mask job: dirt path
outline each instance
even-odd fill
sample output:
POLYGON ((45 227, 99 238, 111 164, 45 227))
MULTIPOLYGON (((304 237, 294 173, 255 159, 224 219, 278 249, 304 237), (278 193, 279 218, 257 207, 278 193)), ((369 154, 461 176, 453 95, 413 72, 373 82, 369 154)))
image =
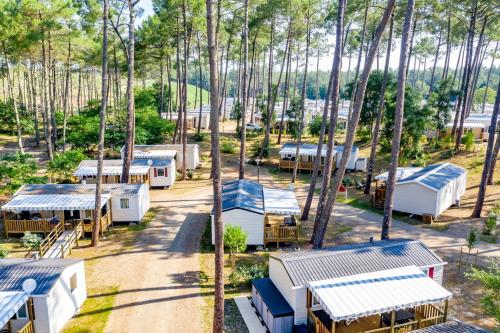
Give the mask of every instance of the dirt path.
POLYGON ((151 206, 159 209, 157 216, 141 234, 132 250, 117 256, 112 260, 120 260, 120 265, 114 264, 121 271, 109 272, 122 277, 117 297, 106 328, 106 332, 201 332, 201 309, 202 295, 198 283, 199 264, 198 248, 210 207, 210 191, 199 190, 207 185, 199 185, 195 188, 187 189, 180 184, 177 190, 151 192, 151 206))

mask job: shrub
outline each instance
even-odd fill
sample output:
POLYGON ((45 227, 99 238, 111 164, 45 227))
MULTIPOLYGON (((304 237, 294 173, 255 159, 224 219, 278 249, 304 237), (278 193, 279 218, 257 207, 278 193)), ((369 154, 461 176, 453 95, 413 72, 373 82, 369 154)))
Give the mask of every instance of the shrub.
POLYGON ((468 151, 472 150, 472 148, 474 144, 475 141, 474 136, 472 132, 467 132, 461 139, 461 143, 464 144, 466 150, 468 151))
POLYGON ((270 154, 270 149, 269 144, 267 147, 263 148, 264 141, 262 140, 257 140, 252 143, 252 144, 249 149, 251 158, 256 158, 261 156, 265 158, 268 158, 270 154))
POLYGON ((21 239, 24 247, 26 248, 33 249, 38 248, 41 242, 42 242, 42 238, 38 234, 34 234, 28 231, 27 232, 26 231, 21 239))
POLYGON ((46 178, 37 175, 38 169, 38 163, 30 155, 26 154, 14 153, 16 154, 9 154, 5 155, 0 158, 0 181, 5 185, 0 188, 0 193, 4 193, 11 194, 24 184, 35 183, 45 183, 47 182, 46 178))
POLYGON ((497 220, 497 216, 495 213, 491 212, 490 213, 485 222, 485 224, 483 232, 486 235, 492 235, 496 227, 497 220))
POLYGON ((0 259, 5 258, 8 256, 9 252, 7 249, 1 246, 0 247, 0 259))
POLYGON ((187 172, 187 176, 189 180, 192 180, 194 175, 194 174, 193 170, 188 170, 187 172))
POLYGON ((200 133, 196 133, 193 135, 193 139, 198 142, 202 142, 206 140, 207 138, 207 133, 203 132, 198 132, 200 133))
POLYGON ((266 277, 268 274, 268 267, 265 265, 260 265, 256 264, 254 265, 239 265, 236 270, 231 273, 229 277, 229 281, 234 288, 246 287, 250 287, 252 280, 266 277))
POLYGON ((239 226, 231 225, 227 225, 224 231, 224 244, 229 250, 232 268, 235 269, 235 254, 240 253, 245 251, 247 246, 247 238, 248 234, 239 226))
POLYGON ((221 141, 221 152, 227 154, 231 154, 235 153, 236 149, 236 147, 233 142, 225 140, 227 141, 221 141))
POLYGON ((49 161, 47 171, 50 177, 53 177, 57 179, 70 179, 74 171, 82 160, 83 160, 87 157, 82 149, 77 148, 75 149, 68 150, 65 152, 59 153, 55 153, 53 161, 49 161))
POLYGON ((477 234, 475 229, 473 228, 472 228, 469 233, 468 237, 467 238, 467 246, 469 250, 469 252, 474 248, 477 242, 477 234))

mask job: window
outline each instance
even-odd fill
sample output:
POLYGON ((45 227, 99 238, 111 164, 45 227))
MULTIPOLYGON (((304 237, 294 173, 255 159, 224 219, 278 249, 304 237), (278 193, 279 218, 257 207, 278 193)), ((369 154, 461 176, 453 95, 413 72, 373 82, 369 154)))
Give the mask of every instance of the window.
POLYGON ((92 211, 90 210, 85 210, 85 219, 91 219, 92 217, 92 211))
POLYGON ((76 273, 72 275, 70 279, 70 284, 71 292, 73 292, 76 288, 77 290, 78 284, 77 275, 76 273))
POLYGON ((28 314, 27 303, 25 303, 18 311, 15 316, 15 319, 29 319, 28 314))
POLYGON ((161 168, 160 168, 156 170, 158 171, 158 177, 165 177, 165 169, 161 168))
POLYGON ((129 199, 127 198, 121 198, 120 201, 120 208, 124 209, 128 209, 129 207, 129 199))

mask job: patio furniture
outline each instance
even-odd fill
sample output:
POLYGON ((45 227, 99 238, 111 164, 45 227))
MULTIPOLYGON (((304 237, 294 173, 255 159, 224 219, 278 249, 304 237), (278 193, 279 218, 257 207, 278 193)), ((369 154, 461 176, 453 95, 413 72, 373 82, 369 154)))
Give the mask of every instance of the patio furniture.
MULTIPOLYGON (((396 311, 395 323, 396 325, 401 324, 403 324, 411 321, 414 320, 414 313, 404 309, 402 309, 396 311)), ((390 312, 386 312, 381 315, 381 324, 388 326, 392 325, 391 324, 391 314, 390 312)))

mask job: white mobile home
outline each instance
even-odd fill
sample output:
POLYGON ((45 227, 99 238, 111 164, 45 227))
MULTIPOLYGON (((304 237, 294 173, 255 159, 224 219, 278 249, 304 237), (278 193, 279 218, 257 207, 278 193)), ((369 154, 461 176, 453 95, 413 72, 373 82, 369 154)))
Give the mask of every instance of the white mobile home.
MULTIPOLYGON (((129 183, 133 183, 146 184, 152 187, 171 187, 175 182, 176 178, 175 159, 136 159, 131 161, 129 183)), ((97 160, 83 160, 73 175, 78 178, 82 184, 95 184, 97 175, 97 160)), ((104 160, 103 175, 103 183, 120 183, 122 172, 123 160, 104 160)))
MULTIPOLYGON (((430 215, 435 218, 441 214, 452 205, 459 204, 461 198, 465 192, 467 176, 466 170, 451 163, 429 165, 423 168, 400 168, 400 176, 396 183, 394 193, 394 210, 411 214, 420 215, 430 215)), ((379 199, 385 196, 385 186, 382 182, 380 188, 377 184, 377 188, 379 199)), ((387 172, 376 177, 376 180, 384 180, 387 176, 387 172)))
MULTIPOLYGON (((27 231, 45 233, 49 231, 60 222, 66 223, 83 221, 85 231, 90 232, 93 219, 93 212, 95 204, 95 184, 29 184, 21 187, 14 195, 12 199, 1 208, 4 213, 5 228, 6 234, 23 233, 27 231)), ((144 215, 149 209, 149 191, 146 184, 103 184, 102 190, 101 213, 101 220, 104 221, 103 228, 107 227, 113 222, 140 222, 144 215)))
MULTIPOLYGON (((269 278, 294 312, 294 325, 303 325, 308 323, 308 289, 311 284, 320 281, 326 281, 330 279, 345 278, 357 275, 413 266, 417 267, 423 276, 427 276, 434 281, 437 286, 442 284, 444 262, 419 241, 400 239, 387 240, 338 246, 316 250, 305 250, 279 253, 271 255, 269 262, 269 278)), ((344 308, 350 308, 358 305, 353 303, 344 308)))
MULTIPOLYGON (((222 191, 222 220, 225 225, 236 225, 241 227, 247 234, 247 243, 250 245, 264 245, 270 242, 294 242, 298 241, 299 226, 297 221, 294 216, 301 213, 293 191, 284 189, 275 189, 265 188, 259 183, 247 180, 235 180, 223 184, 222 191)), ((213 219, 213 211, 212 213, 212 243, 215 243, 215 239, 213 219)))
MULTIPOLYGON (((149 159, 156 160, 175 159, 175 165, 178 169, 182 167, 183 149, 183 144, 162 144, 158 145, 135 145, 134 150, 134 159, 149 159)), ((198 168, 201 164, 199 148, 198 144, 186 144, 186 169, 193 170, 198 168)), ((121 152, 123 160, 124 148, 122 148, 121 152)))
POLYGON ((10 333, 18 332, 23 328, 31 327, 31 329, 23 332, 50 333, 56 333, 62 331, 65 325, 75 314, 80 308, 87 297, 84 264, 84 260, 64 259, 44 259, 36 260, 14 259, 0 259, 0 303, 3 295, 9 295, 10 301, 4 303, 0 310, 0 328, 10 333), (23 287, 23 283, 32 278, 36 283, 34 290, 27 292, 23 287))

